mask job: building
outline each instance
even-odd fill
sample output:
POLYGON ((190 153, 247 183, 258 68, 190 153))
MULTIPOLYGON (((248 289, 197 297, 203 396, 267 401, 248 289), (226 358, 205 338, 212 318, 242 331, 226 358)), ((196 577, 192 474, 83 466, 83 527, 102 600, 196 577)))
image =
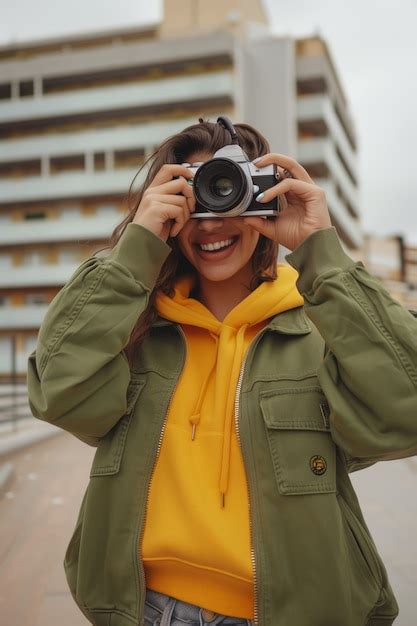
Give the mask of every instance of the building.
POLYGON ((409 291, 409 302, 410 308, 417 310, 417 245, 407 244, 404 248, 404 268, 405 278, 409 291))
POLYGON ((25 43, 0 47, 0 378, 25 377, 28 355, 36 345, 37 333, 49 303, 82 261, 106 245, 109 235, 126 214, 128 187, 144 160, 162 140, 202 117, 215 121, 219 114, 229 115, 233 121, 245 121, 259 128, 270 141, 272 150, 291 155, 305 165, 317 183, 325 189, 332 218, 347 250, 356 250, 362 243, 358 197, 357 140, 343 89, 325 41, 318 36, 299 39, 271 34, 262 0, 213 0, 209 3, 193 0, 165 0, 163 22, 142 27, 25 43))
POLYGON ((363 236, 363 247, 357 251, 357 260, 362 260, 367 270, 381 281, 392 296, 408 309, 417 310, 417 247, 407 243, 402 235, 380 237, 367 234, 363 236))

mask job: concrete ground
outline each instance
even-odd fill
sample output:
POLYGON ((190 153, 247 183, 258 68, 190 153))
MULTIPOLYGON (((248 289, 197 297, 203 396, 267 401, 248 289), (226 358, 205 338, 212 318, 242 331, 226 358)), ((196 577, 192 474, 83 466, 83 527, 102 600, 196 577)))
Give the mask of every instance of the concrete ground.
MULTIPOLYGON (((68 433, 59 434, 12 453, 1 460, 13 465, 14 475, 0 501, 0 607, 1 623, 10 626, 83 626, 88 623, 73 601, 67 585, 62 564, 66 548, 73 531, 82 497, 89 480, 89 472, 95 449, 84 444, 68 433)), ((403 460, 381 463, 351 475, 364 515, 385 565, 400 607, 400 614, 394 626, 417 626, 417 457, 403 460)))
POLYGON ((391 585, 398 602, 400 611, 394 626, 417 626, 417 456, 406 459, 378 463, 364 470, 352 473, 350 477, 358 497, 366 521, 386 568, 391 585))
POLYGON ((0 607, 1 623, 8 626, 83 626, 89 624, 74 602, 67 585, 63 567, 64 554, 75 525, 82 496, 88 483, 90 466, 95 449, 84 444, 68 433, 62 432, 57 436, 46 439, 7 457, 7 461, 12 463, 14 470, 14 479, 0 501, 0 607))

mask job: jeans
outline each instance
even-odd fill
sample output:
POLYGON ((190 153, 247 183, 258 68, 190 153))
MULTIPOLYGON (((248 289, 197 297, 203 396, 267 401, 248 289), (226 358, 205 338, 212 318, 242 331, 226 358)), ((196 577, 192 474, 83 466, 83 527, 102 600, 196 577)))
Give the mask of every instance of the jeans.
POLYGON ((229 616, 219 614, 189 603, 178 600, 172 597, 147 588, 146 592, 144 620, 146 626, 216 626, 220 624, 223 626, 252 626, 253 622, 249 619, 229 616))

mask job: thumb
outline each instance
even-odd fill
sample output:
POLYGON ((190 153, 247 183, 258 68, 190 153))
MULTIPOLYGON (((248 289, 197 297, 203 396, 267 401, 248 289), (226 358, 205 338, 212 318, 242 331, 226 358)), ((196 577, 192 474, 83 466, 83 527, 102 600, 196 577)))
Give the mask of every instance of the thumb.
POLYGON ((274 221, 258 216, 256 217, 252 217, 244 218, 243 221, 261 234, 270 237, 274 235, 275 229, 274 221))

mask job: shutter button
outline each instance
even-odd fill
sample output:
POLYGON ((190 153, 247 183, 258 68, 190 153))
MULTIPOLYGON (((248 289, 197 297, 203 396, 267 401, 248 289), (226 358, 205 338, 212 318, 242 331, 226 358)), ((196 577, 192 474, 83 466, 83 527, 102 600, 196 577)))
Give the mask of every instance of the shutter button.
POLYGON ((204 620, 204 621, 211 622, 215 618, 216 614, 215 612, 206 609, 202 609, 201 615, 204 620))

